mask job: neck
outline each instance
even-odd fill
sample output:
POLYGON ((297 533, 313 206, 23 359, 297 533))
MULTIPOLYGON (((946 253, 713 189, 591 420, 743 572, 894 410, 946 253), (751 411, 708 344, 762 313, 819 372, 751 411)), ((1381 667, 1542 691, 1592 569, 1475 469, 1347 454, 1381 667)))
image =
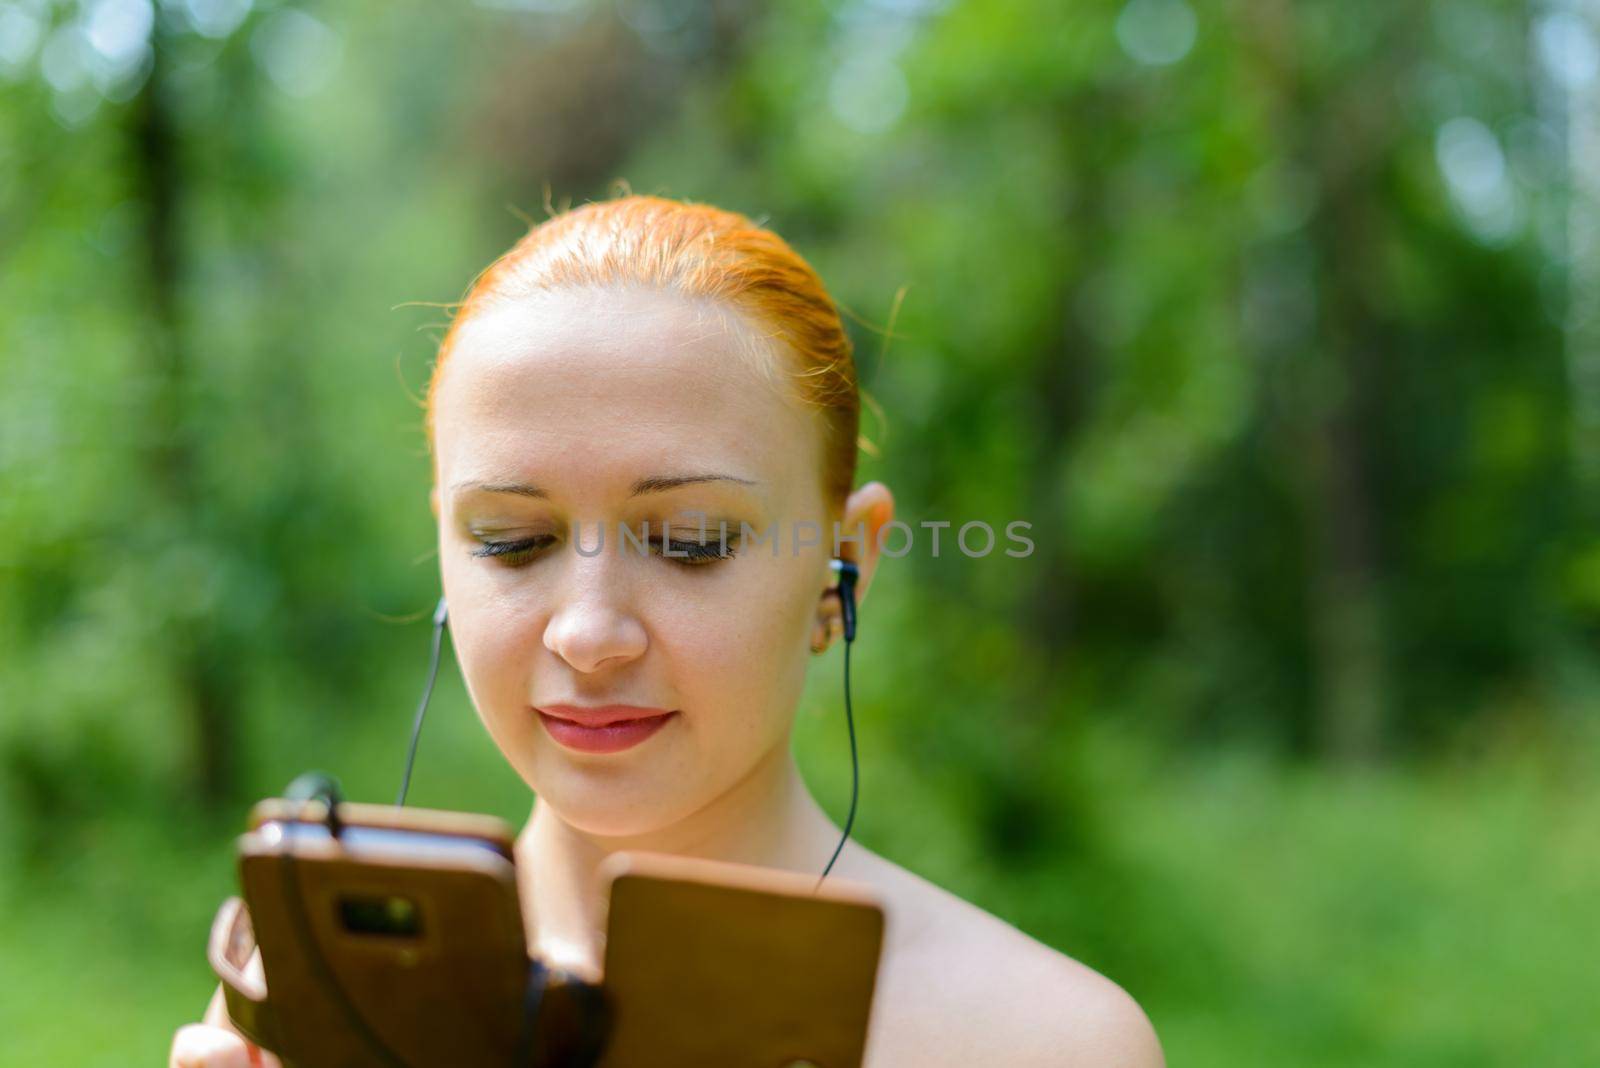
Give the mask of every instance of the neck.
POLYGON ((840 831, 817 804, 804 784, 785 738, 739 782, 709 804, 675 824, 641 836, 605 836, 588 833, 567 822, 547 803, 537 800, 516 845, 522 901, 533 950, 548 961, 577 972, 597 975, 603 938, 604 892, 596 883, 596 869, 609 855, 622 850, 661 852, 706 859, 738 862, 819 876, 837 842, 840 831))

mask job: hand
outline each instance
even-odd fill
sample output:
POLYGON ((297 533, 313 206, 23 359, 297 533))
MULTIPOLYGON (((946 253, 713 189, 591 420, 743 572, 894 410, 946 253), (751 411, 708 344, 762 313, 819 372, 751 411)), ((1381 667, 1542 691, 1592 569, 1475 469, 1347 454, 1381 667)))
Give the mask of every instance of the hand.
POLYGON ((197 1023, 182 1026, 175 1032, 168 1068, 281 1068, 280 1061, 270 1053, 249 1042, 236 1032, 225 1027, 197 1023))

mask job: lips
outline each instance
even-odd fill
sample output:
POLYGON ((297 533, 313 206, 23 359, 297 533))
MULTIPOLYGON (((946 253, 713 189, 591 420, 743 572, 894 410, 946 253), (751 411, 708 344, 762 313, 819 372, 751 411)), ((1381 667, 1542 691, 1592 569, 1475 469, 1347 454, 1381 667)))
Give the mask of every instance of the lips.
POLYGON ((651 707, 625 705, 581 706, 554 704, 534 708, 540 720, 553 739, 566 748, 585 753, 614 753, 629 749, 643 742, 676 717, 677 711, 651 707))

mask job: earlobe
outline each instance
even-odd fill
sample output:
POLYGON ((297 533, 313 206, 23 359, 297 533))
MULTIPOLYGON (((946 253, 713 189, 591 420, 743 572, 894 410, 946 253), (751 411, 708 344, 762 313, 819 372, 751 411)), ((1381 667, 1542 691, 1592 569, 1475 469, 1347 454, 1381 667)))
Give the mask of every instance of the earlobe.
POLYGON ((826 651, 832 643, 843 634, 843 622, 840 602, 832 589, 823 594, 823 602, 812 625, 811 650, 814 654, 820 654, 826 651))

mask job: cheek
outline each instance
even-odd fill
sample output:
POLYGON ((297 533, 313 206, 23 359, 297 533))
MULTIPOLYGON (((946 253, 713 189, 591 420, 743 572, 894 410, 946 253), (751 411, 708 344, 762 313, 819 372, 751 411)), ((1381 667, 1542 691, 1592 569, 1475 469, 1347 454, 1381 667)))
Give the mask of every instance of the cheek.
POLYGON ((476 573, 471 566, 445 566, 444 574, 448 603, 462 605, 459 611, 452 608, 450 619, 451 637, 467 688, 480 714, 486 718, 519 711, 529 699, 525 670, 540 640, 540 631, 530 605, 510 599, 476 573))
POLYGON ((520 693, 522 670, 528 663, 530 643, 536 641, 536 633, 529 620, 529 612, 501 612, 479 609, 474 615, 469 629, 461 635, 460 645, 462 649, 465 669, 481 686, 492 703, 497 705, 509 698, 526 700, 528 695, 520 693), (509 692, 513 687, 520 692, 509 692))
POLYGON ((811 612, 804 594, 804 578, 772 564, 764 568, 753 568, 713 598, 667 601, 653 623, 654 636, 672 665, 673 681, 688 707, 722 710, 722 717, 735 716, 754 725, 774 714, 788 711, 798 697, 807 661, 811 612))

